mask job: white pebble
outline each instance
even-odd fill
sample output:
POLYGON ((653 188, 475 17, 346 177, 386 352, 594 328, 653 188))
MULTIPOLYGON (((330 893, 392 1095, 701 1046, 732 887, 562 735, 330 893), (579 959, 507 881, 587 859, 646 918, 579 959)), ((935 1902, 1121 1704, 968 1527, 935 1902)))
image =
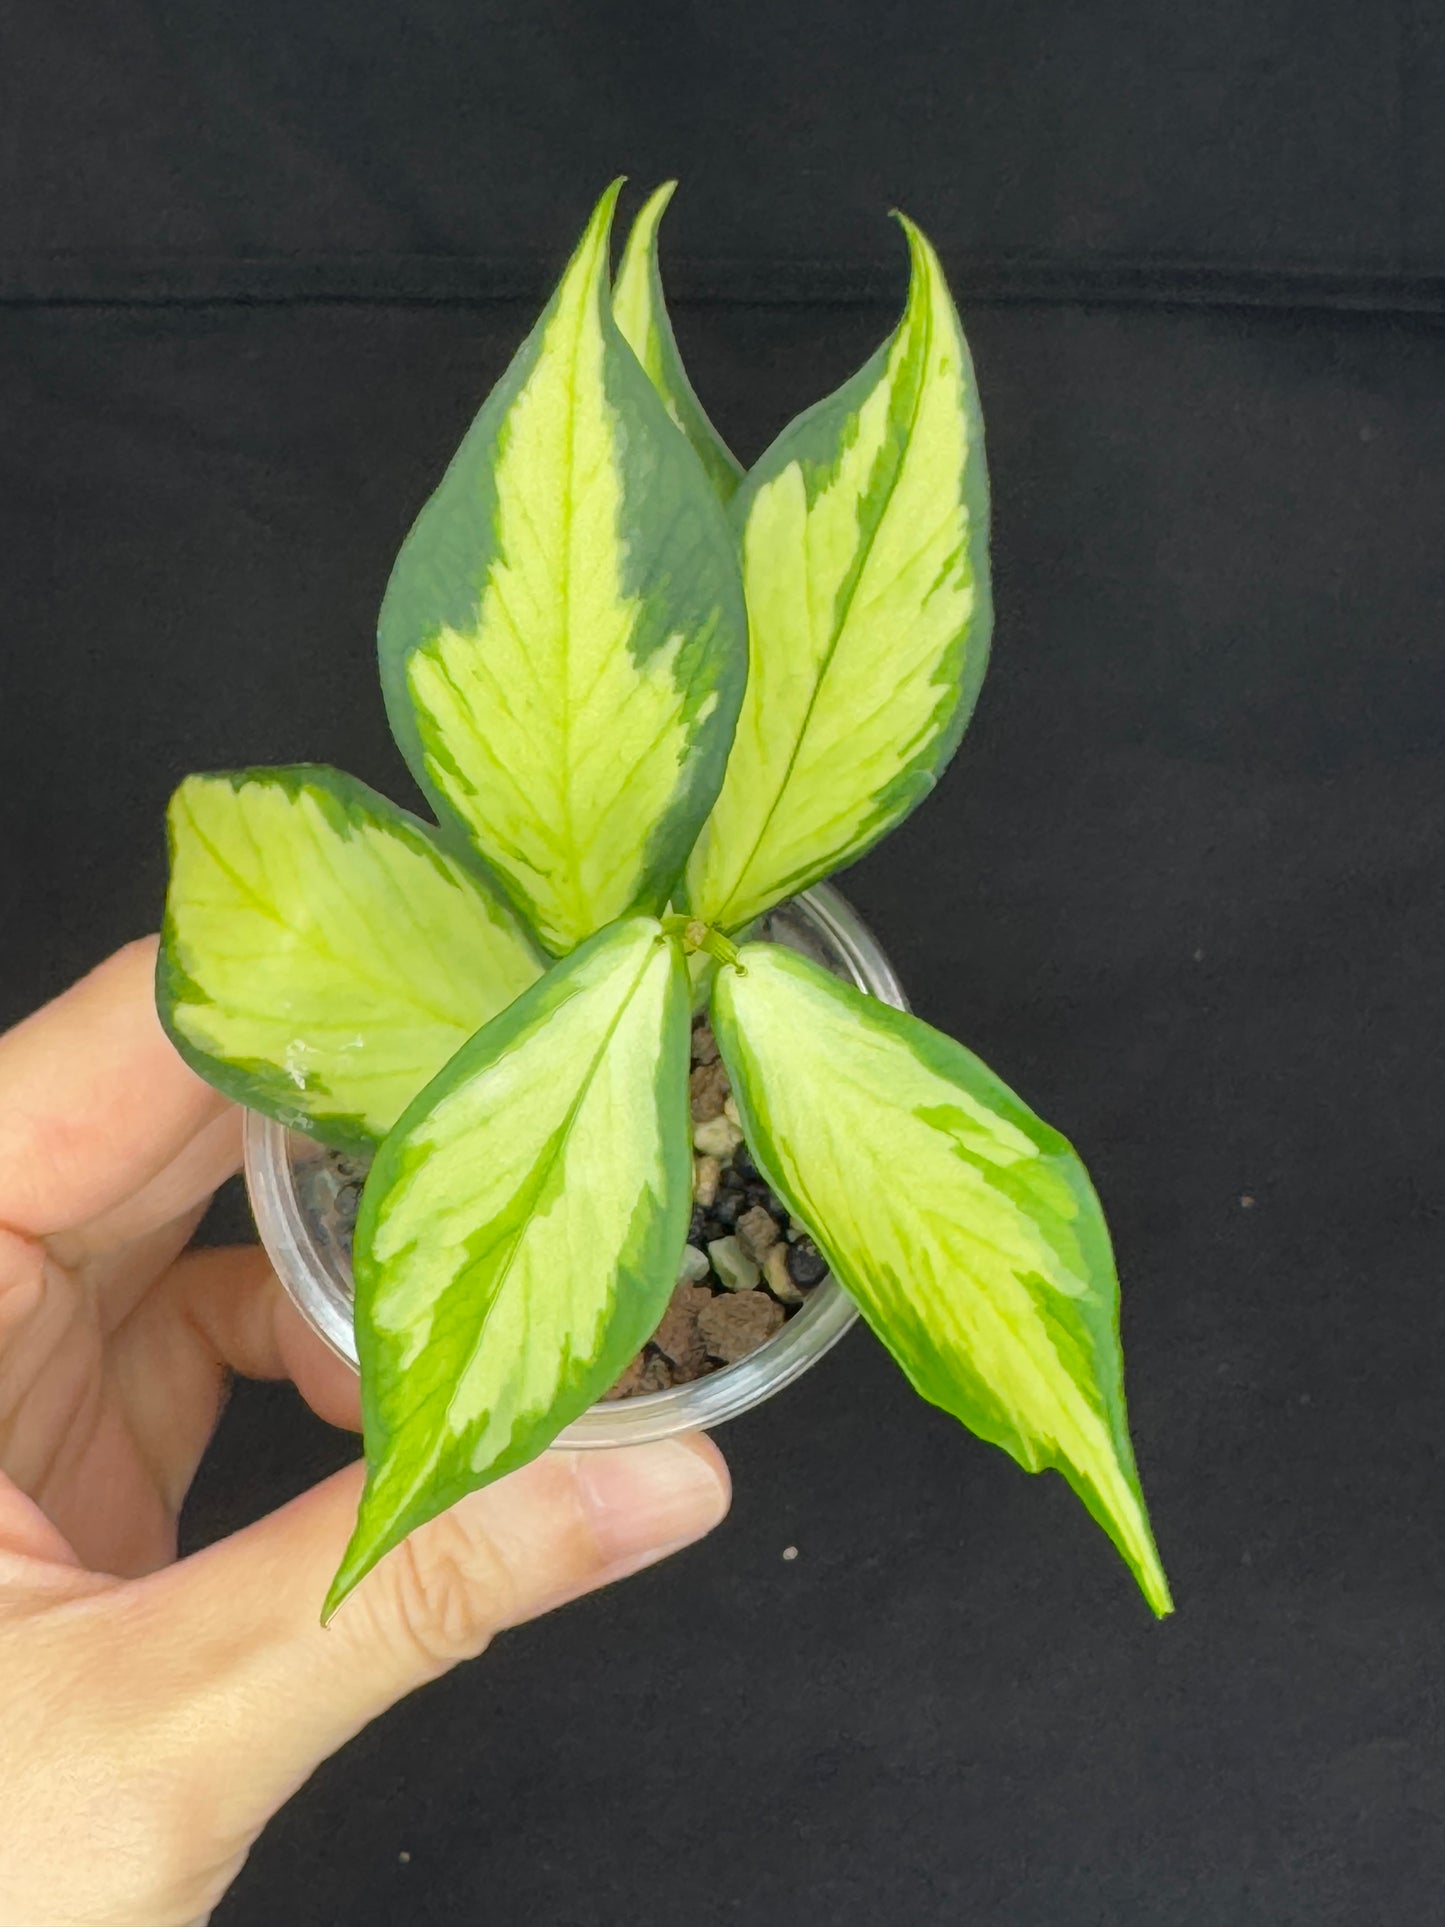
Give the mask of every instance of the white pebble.
POLYGON ((719 1160, 714 1156, 701 1156, 694 1159, 694 1177, 693 1194, 695 1202, 707 1209, 716 1199, 721 1171, 719 1160))
POLYGON ((707 1277, 709 1269, 709 1260, 707 1254, 697 1247, 689 1243, 685 1246, 678 1278, 694 1284, 700 1282, 707 1277))
POLYGON ((736 1238, 729 1236, 708 1243, 708 1252, 713 1268, 726 1288, 732 1291, 742 1291, 756 1289, 761 1275, 758 1266, 744 1254, 736 1238))
POLYGON ((724 1115, 696 1124, 693 1130, 693 1143, 699 1153, 721 1159, 727 1159, 742 1141, 742 1133, 732 1121, 724 1115))

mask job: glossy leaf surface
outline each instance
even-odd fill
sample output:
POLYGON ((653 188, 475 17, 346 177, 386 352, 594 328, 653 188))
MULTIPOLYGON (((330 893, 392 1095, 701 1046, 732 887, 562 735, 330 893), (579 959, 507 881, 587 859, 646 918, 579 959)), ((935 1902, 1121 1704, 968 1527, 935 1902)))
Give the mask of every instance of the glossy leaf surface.
POLYGON ((428 827, 356 780, 326 767, 302 766, 187 778, 168 809, 171 873, 158 974, 158 1008, 176 1047, 202 1076, 240 1102, 345 1149, 369 1149, 460 1046, 539 976, 539 957, 503 900, 440 845, 428 827))
POLYGON ((635 218, 614 285, 613 312, 618 325, 674 420, 697 454, 720 501, 727 503, 734 497, 744 472, 705 412, 694 391, 681 358, 666 305, 658 258, 658 228, 677 183, 668 182, 654 192, 635 218))
POLYGON ((356 1230, 354 1262, 368 1480, 356 1531, 327 1603, 329 1612, 390 1547, 456 1499, 529 1460, 607 1389, 656 1327, 675 1282, 690 1215, 692 1172, 687 1087, 691 1000, 680 952, 651 918, 632 918, 611 926, 582 946, 465 1047, 410 1109, 381 1148, 367 1182, 356 1230))
POLYGON ((833 1270, 920 1393, 1032 1470, 1057 1467, 1115 1542, 1156 1613, 1171 1606, 1140 1489, 1126 1422, 1118 1332, 1118 1287, 1108 1236, 1096 1195, 1076 1154, 966 1049, 909 1015, 877 1002, 779 946, 752 943, 740 949, 745 972, 719 971, 712 1018, 750 1145, 770 1184, 814 1233, 833 1270))
POLYGON ((687 868, 688 904, 705 920, 733 929, 863 853, 925 798, 959 741, 983 675, 991 624, 987 550, 988 511, 982 428, 969 351, 935 254, 916 226, 904 221, 912 263, 904 318, 890 340, 852 380, 789 426, 750 472, 733 508, 742 528, 743 569, 751 632, 750 676, 724 786, 687 868))
POLYGON ((560 954, 620 914, 663 908, 719 787, 746 671, 746 627, 733 537, 701 467, 612 320, 606 253, 616 187, 602 199, 549 307, 490 397, 400 552, 379 620, 383 683, 394 734, 439 811, 458 824, 548 949, 560 954))

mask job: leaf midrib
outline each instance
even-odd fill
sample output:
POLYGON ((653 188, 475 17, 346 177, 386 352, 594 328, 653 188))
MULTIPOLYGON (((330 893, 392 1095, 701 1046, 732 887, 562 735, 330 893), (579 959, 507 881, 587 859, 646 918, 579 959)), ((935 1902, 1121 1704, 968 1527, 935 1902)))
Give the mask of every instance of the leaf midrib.
MULTIPOLYGON (((322 962, 336 968, 339 977, 348 976, 385 998, 401 1000, 396 984, 383 984, 358 967, 349 953, 345 962, 323 942, 317 940, 315 923, 299 927, 287 921, 267 900, 221 853, 209 835, 201 827, 188 801, 185 807, 195 838, 218 868, 265 919, 284 931, 322 962)), ((453 1030, 458 1027, 455 1016, 441 1013, 422 998, 411 996, 412 1005, 433 1021, 453 1030)), ((208 998, 213 1005, 217 1000, 208 998)))
MULTIPOLYGON (((499 1269, 491 1296, 466 1355, 466 1364, 454 1377, 436 1443, 428 1455, 425 1471, 407 1488, 410 1495, 436 1472, 443 1444, 463 1435, 452 1423, 452 1412, 462 1379, 481 1352, 489 1324, 498 1307, 532 1219, 529 1212, 520 1218, 508 1252, 499 1269)), ((553 1149, 533 1171, 530 1182, 533 1193, 539 1191, 564 1152, 579 1113, 588 1096, 603 1057, 653 960, 653 941, 649 942, 633 981, 619 1002, 591 1057, 576 1094, 553 1138, 553 1149)))
POLYGON ((835 661, 856 593, 901 477, 924 393, 927 358, 932 346, 933 319, 931 303, 924 306, 921 346, 918 351, 920 373, 908 421, 908 438, 890 477, 883 501, 856 554, 852 577, 835 607, 833 629, 782 776, 729 899, 728 908, 741 897, 748 874, 766 840, 772 822, 791 783, 825 683, 835 661))
MULTIPOLYGON (((562 529, 562 563, 560 574, 562 685, 564 692, 560 722, 559 798, 563 832, 562 848, 566 855, 574 919, 581 906, 582 889, 574 825, 574 814, 570 767, 573 693, 571 675, 572 666, 571 625, 574 513, 576 488, 577 365, 583 334, 592 306, 600 307, 600 291, 595 284, 579 303, 567 360, 565 386, 567 404, 564 434, 564 468, 566 479, 561 505, 562 529)), ((591 270, 594 283, 599 280, 595 259, 591 270)), ((576 929, 561 933, 576 938, 576 929)))

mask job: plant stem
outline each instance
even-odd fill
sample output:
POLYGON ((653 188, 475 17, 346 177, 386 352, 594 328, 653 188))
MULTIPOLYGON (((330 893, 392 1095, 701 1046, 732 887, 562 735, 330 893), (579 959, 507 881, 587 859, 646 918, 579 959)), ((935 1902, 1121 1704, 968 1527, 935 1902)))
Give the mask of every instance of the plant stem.
POLYGON ((679 936, 687 952, 701 950, 745 975, 747 971, 740 965, 738 947, 719 931, 699 919, 675 913, 661 919, 664 931, 670 936, 679 936))

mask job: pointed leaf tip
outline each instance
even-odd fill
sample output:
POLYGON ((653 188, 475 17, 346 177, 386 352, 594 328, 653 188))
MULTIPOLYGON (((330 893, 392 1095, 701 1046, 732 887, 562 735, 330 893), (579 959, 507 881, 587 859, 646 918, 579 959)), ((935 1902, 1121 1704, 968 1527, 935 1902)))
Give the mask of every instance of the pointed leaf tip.
POLYGON ((602 197, 549 305, 483 408, 399 555, 380 614, 380 657, 388 714, 400 748, 440 815, 462 832, 547 949, 559 955, 617 916, 663 908, 719 787, 746 674, 746 619, 732 533, 706 479, 612 318, 606 246, 620 179, 602 197))
POLYGON ((964 1048, 918 1020, 843 985, 821 968, 772 944, 742 945, 749 976, 721 971, 713 996, 713 1025, 752 1151, 771 1186, 814 1234, 831 1267, 919 1392, 1032 1471, 1057 1468, 1112 1539, 1157 1615, 1173 1609, 1140 1487, 1125 1414, 1116 1275, 1101 1209, 1083 1167, 1069 1145, 964 1048))
POLYGON ((368 1178, 355 1231, 356 1322, 368 1473, 356 1527, 328 1596, 328 1613, 407 1534, 462 1497, 532 1459, 611 1385, 656 1328, 675 1283, 691 1210, 692 1168, 687 1079, 691 999, 680 950, 649 917, 612 924, 585 943, 460 1051, 387 1136, 368 1178))
POLYGON ((658 235, 661 219, 678 184, 674 179, 656 188, 635 217, 613 287, 613 311, 618 327, 663 402, 672 421, 680 429, 700 461, 719 501, 731 502, 744 472, 708 417, 691 384, 677 344, 665 300, 658 256, 658 235))
POLYGON ((969 350, 936 255, 916 224, 900 216, 910 248, 911 274, 903 316, 890 339, 849 382, 789 425, 749 473, 732 508, 742 530, 743 575, 750 622, 750 672, 724 786, 688 863, 686 902, 709 922, 741 929, 775 903, 860 857, 928 795, 961 739, 982 679, 991 629, 988 548, 989 515, 982 421, 969 350))

